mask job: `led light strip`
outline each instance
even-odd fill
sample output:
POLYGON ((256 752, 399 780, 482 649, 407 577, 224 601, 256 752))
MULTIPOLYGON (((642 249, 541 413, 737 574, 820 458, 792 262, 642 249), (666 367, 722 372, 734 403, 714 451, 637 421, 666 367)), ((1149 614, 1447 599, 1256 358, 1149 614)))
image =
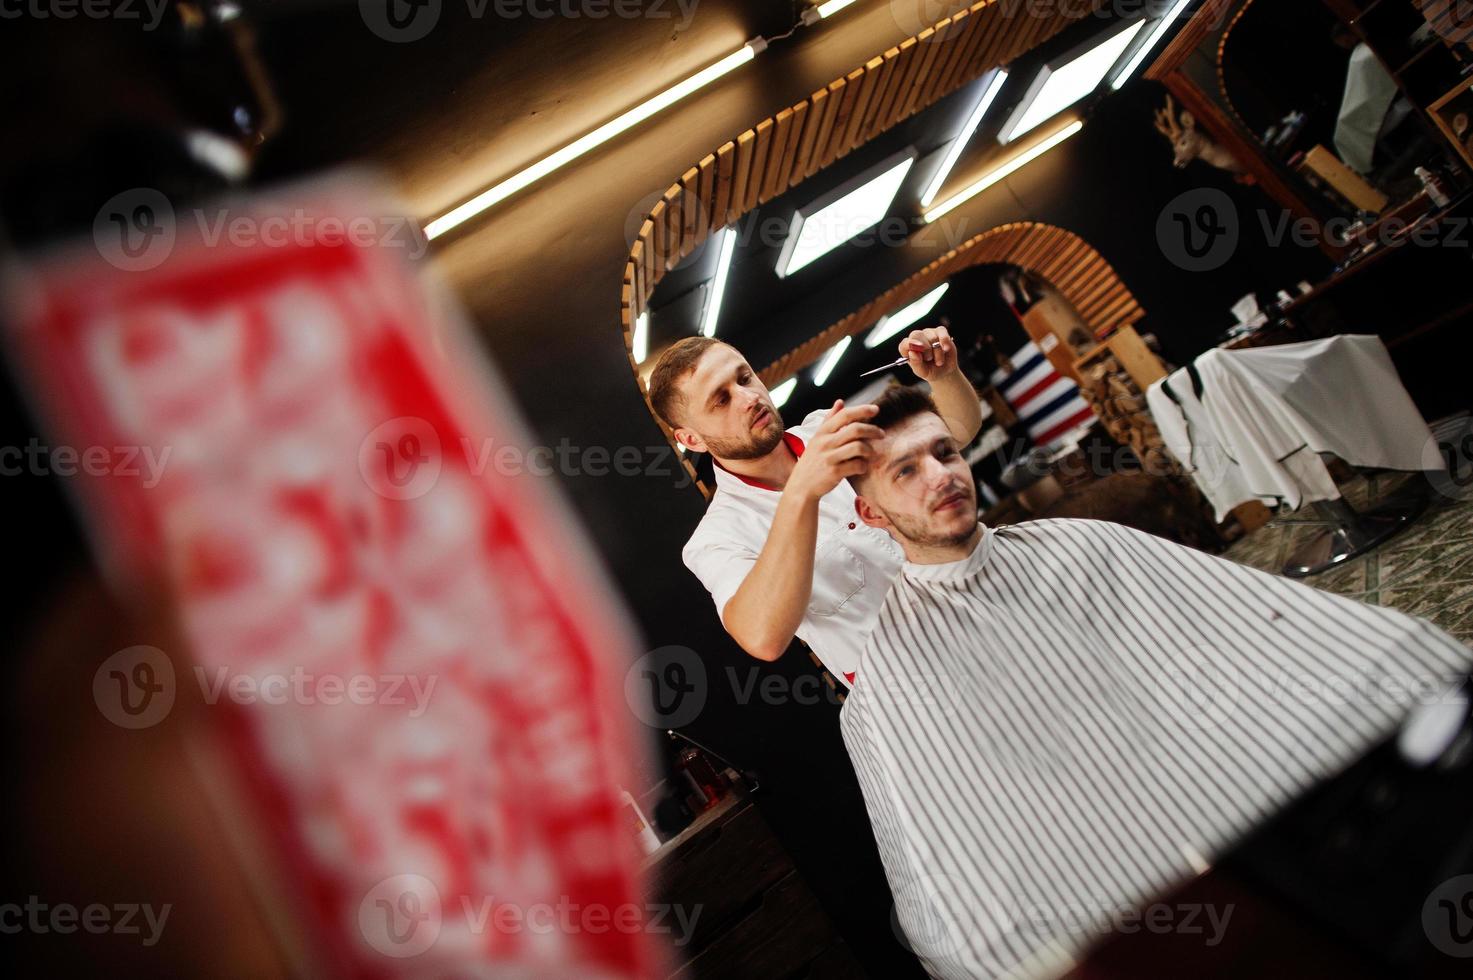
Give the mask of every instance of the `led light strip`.
POLYGON ((645 311, 640 313, 635 321, 631 345, 631 353, 635 363, 642 363, 648 357, 649 323, 649 312, 645 311))
POLYGON ((812 377, 813 384, 817 387, 823 386, 828 379, 852 341, 852 336, 846 336, 835 344, 820 362, 814 371, 812 377))
POLYGON ((798 383, 798 378, 795 376, 783 382, 771 390, 770 394, 774 405, 779 408, 783 407, 790 398, 798 383))
POLYGON ((708 337, 714 337, 717 325, 736 242, 735 228, 727 227, 718 232, 720 239, 716 271, 711 283, 701 321, 701 335, 708 337))
POLYGON ((1126 83, 1157 44, 1189 5, 1190 0, 1179 0, 1161 20, 1112 82, 1112 89, 1118 90, 1126 83))
MULTIPOLYGON (((722 59, 620 115, 548 156, 490 187, 442 215, 427 222, 424 229, 427 238, 433 240, 651 117, 750 61, 769 46, 766 38, 756 37, 722 59)), ((803 12, 798 26, 806 26, 833 15, 850 6, 855 0, 829 0, 815 7, 810 7, 803 12)))
POLYGON ((994 184, 1005 178, 1083 129, 1082 120, 1076 120, 1058 132, 1020 153, 972 184, 925 213, 923 220, 927 223, 931 223, 994 184))
POLYGON ((759 38, 748 42, 741 48, 712 65, 640 104, 507 179, 496 184, 443 215, 427 223, 424 230, 428 239, 434 239, 628 130, 645 120, 750 61, 767 43, 759 38))
POLYGON ((929 207, 937 196, 944 182, 1007 80, 1008 72, 1004 69, 997 69, 992 80, 986 87, 981 97, 959 134, 952 142, 941 164, 921 198, 922 208, 929 207))

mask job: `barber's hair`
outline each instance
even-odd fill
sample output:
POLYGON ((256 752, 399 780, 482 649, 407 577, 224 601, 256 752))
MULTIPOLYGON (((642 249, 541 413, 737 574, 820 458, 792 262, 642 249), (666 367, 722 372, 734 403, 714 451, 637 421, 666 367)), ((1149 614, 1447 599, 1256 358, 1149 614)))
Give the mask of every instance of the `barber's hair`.
MULTIPOLYGON (((940 412, 931 396, 917 386, 894 385, 873 402, 879 410, 869 422, 882 429, 887 430, 917 416, 928 413, 940 416, 940 412)), ((849 481, 858 493, 864 476, 849 476, 849 481)))
POLYGON ((649 377, 649 397, 651 405, 658 416, 673 429, 681 425, 676 416, 677 410, 684 407, 684 397, 679 387, 681 381, 694 370, 699 360, 712 346, 724 344, 720 339, 702 336, 684 338, 669 347, 660 355, 649 377))

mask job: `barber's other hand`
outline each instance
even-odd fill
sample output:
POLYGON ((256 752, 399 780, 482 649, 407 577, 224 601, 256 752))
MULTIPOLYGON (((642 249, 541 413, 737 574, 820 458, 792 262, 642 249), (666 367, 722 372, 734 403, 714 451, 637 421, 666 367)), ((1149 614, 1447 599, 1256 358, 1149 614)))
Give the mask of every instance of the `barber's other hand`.
POLYGON ((839 482, 847 477, 864 472, 873 453, 870 441, 883 436, 883 431, 869 422, 878 411, 877 405, 867 404, 845 407, 842 399, 836 402, 825 420, 810 438, 789 479, 787 487, 812 500, 817 500, 835 488, 839 482))
POLYGON ((957 371, 958 363, 955 344, 946 326, 939 326, 914 330, 899 343, 899 355, 906 358, 911 369, 920 378, 927 381, 934 381, 945 377, 957 371), (942 345, 934 349, 931 345, 938 342, 942 345))

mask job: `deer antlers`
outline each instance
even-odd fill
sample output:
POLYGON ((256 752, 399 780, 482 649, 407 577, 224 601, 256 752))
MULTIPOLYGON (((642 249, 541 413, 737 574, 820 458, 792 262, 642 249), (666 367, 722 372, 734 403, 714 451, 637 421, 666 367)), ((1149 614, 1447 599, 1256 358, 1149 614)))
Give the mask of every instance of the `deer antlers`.
POLYGON ((1167 94, 1166 99, 1166 104, 1164 108, 1156 110, 1154 114, 1156 130, 1174 143, 1182 136, 1183 129, 1177 121, 1174 103, 1171 95, 1167 94))

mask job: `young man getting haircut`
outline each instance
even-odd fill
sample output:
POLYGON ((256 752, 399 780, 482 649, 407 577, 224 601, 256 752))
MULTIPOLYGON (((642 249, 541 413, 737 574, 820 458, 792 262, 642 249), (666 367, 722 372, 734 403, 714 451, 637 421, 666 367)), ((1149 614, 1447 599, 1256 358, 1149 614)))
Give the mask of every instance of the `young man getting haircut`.
POLYGON ((1473 651, 1422 620, 1334 595, 1111 523, 1045 519, 998 529, 978 524, 973 478, 953 436, 927 395, 899 387, 882 396, 869 423, 879 429, 865 473, 852 479, 857 517, 894 537, 906 559, 877 615, 841 716, 842 735, 859 778, 901 925, 927 969, 940 978, 1057 975, 1125 909, 1137 909, 1204 870, 1219 852, 1316 782, 1338 772, 1392 733, 1416 699, 1442 692, 1465 677, 1473 651))

